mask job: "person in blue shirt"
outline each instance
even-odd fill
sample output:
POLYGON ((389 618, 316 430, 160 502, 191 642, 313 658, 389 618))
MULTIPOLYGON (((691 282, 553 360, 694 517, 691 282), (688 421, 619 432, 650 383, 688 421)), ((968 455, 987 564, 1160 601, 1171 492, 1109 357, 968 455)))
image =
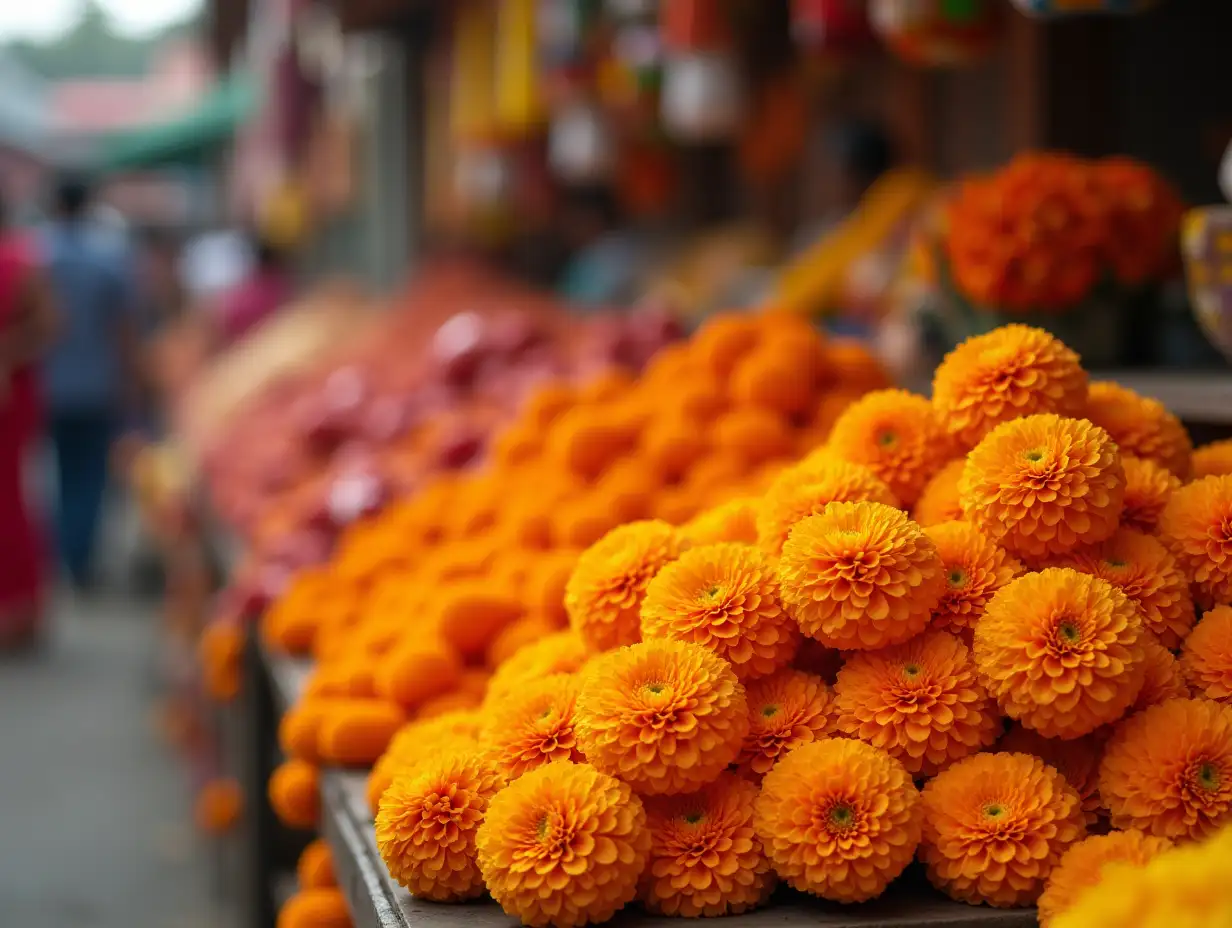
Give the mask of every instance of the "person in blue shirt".
POLYGON ((58 183, 54 200, 54 214, 43 241, 44 271, 62 321, 61 333, 44 364, 44 383, 50 435, 56 458, 58 475, 57 541, 61 558, 73 581, 80 589, 93 583, 93 557, 101 510, 108 479, 109 455, 124 406, 132 394, 131 370, 135 344, 132 321, 132 277, 127 250, 115 231, 91 216, 91 190, 84 180, 69 178, 58 183))

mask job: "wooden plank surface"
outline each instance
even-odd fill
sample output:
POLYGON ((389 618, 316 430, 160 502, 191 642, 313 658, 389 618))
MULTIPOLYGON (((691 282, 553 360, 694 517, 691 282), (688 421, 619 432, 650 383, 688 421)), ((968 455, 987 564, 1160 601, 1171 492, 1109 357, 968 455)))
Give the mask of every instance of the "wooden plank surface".
POLYGON ((1184 422, 1220 425, 1232 425, 1232 374, 1216 371, 1187 373, 1183 372, 1120 371, 1102 372, 1092 372, 1092 379, 1112 380, 1145 396, 1157 399, 1184 422))

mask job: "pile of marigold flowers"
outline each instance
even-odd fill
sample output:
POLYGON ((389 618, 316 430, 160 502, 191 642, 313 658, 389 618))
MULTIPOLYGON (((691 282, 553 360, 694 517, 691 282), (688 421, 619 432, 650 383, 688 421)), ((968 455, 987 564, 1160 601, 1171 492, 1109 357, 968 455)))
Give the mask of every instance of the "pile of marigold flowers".
POLYGON ((629 903, 666 916, 735 915, 769 903, 777 885, 849 905, 879 897, 916 860, 938 890, 963 903, 1038 908, 1045 925, 1110 925, 1090 915, 1118 885, 1216 853, 1190 849, 1232 825, 1232 475, 1215 449, 1194 451, 1182 425, 1157 403, 1114 385, 1090 382, 1075 353, 1043 330, 1011 325, 963 343, 937 369, 931 400, 879 385, 870 359, 776 316, 720 320, 654 362, 643 381, 595 384, 588 396, 543 393, 503 440, 488 470, 433 486, 357 530, 326 570, 303 575, 263 623, 270 644, 318 659, 306 696, 281 724, 288 760, 269 784, 273 806, 287 821, 310 828, 318 815, 317 767, 368 765, 377 844, 391 875, 419 898, 449 903, 488 895, 528 926, 600 924, 629 903), (855 399, 830 384, 876 388, 855 399))

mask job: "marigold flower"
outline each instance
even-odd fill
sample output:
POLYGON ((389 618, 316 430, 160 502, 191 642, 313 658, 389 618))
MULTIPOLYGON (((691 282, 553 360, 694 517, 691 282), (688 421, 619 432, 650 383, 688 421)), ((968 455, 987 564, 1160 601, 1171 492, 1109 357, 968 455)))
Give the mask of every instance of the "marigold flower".
POLYGON ((1126 489, 1121 519, 1121 526, 1148 534, 1155 534, 1159 520, 1167 503, 1175 491, 1180 488, 1181 482, 1174 474, 1155 461, 1128 455, 1121 455, 1126 479, 1126 489))
POLYGON ((491 760, 477 752, 450 754, 422 765, 414 775, 396 778, 382 796, 374 824, 377 848, 392 877, 418 897, 440 902, 464 900, 483 894, 484 886, 476 859, 475 835, 492 798, 506 785, 506 778, 491 760))
POLYGON ((238 821, 243 809, 243 792, 238 782, 229 778, 219 778, 210 780, 203 785, 196 798, 194 805, 194 821, 201 831, 209 835, 220 835, 229 831, 238 821))
POLYGON ((1117 529, 1125 492, 1125 479, 1116 444, 1104 430, 1084 420, 1067 419, 1052 415, 1038 415, 1004 423, 989 433, 971 453, 959 485, 965 518, 1017 556, 1038 558, 1061 555, 1081 545, 1102 542, 1117 529))
POLYGON ((908 507, 914 504, 927 482, 956 449, 942 419, 927 399, 902 390, 890 389, 869 393, 851 405, 837 420, 830 435, 829 448, 839 458, 866 466, 884 481, 899 502, 908 507))
POLYGON ((1089 836, 1070 846, 1050 873, 1044 891, 1038 901, 1040 928, 1049 928, 1055 919, 1073 906, 1087 890, 1100 883, 1105 866, 1111 863, 1121 863, 1136 867, 1142 867, 1156 856, 1172 847, 1172 841, 1147 835, 1135 830, 1089 836))
POLYGON ((406 720, 404 713, 396 704, 378 699, 331 700, 327 706, 318 731, 317 746, 321 760, 327 764, 365 767, 373 763, 385 750, 391 739, 406 720))
POLYGON ((1232 821, 1232 708, 1205 699, 1172 699, 1127 718, 1117 726, 1107 746, 1100 769, 1100 793, 1116 828, 1136 828, 1156 836, 1174 839, 1202 839, 1232 821))
POLYGON ((800 639, 799 628, 781 606, 777 576, 772 565, 756 548, 728 542, 691 549, 666 566, 648 584, 642 606, 641 634, 645 640, 667 638, 702 645, 727 660, 741 680, 764 676, 791 662, 800 639))
POLYGON ((397 646, 378 660, 375 667, 375 685, 378 693, 409 710, 413 710, 424 701, 448 691, 457 684, 463 673, 462 657, 455 648, 440 638, 418 635, 401 637, 397 646))
POLYGON ((1087 825, 1094 826, 1099 819, 1102 809, 1098 791, 1100 763, 1109 730, 1104 728, 1080 738, 1065 740, 1043 737, 1037 732, 1014 724, 996 746, 997 752, 1027 754, 1038 757, 1047 765, 1056 769, 1077 792, 1080 798, 1087 825))
POLYGON ((1188 479, 1192 469, 1192 443, 1181 421, 1157 400, 1144 397, 1127 388, 1108 381, 1091 382, 1085 417, 1107 431, 1123 453, 1158 462, 1182 480, 1188 479))
POLYGON ((822 514, 808 517, 796 525, 783 548, 779 571, 783 602, 806 634, 829 646, 844 649, 876 649, 905 641, 924 630, 944 591, 945 581, 936 547, 919 526, 900 511, 878 502, 832 503, 822 514))
POLYGON ((278 731, 279 747, 285 755, 314 763, 319 763, 318 736, 320 726, 328 710, 328 700, 315 697, 302 699, 286 711, 279 722, 278 731))
POLYGON ((366 792, 369 806, 374 815, 378 809, 380 797, 396 777, 412 775, 420 764, 449 752, 474 750, 477 746, 480 716, 477 711, 463 710, 450 712, 425 719, 417 719, 404 725, 392 739, 384 754, 377 761, 369 775, 366 792))
POLYGON ((883 749, 900 761, 913 776, 932 776, 954 761, 992 745, 1001 733, 1001 719, 993 702, 978 681, 968 649, 957 637, 942 631, 929 631, 903 644, 872 652, 852 653, 840 671, 834 689, 838 730, 883 749))
POLYGON ((530 772, 499 793, 492 801, 477 837, 480 869, 488 889, 505 912, 533 928, 549 925, 564 928, 605 922, 637 895, 638 880, 645 869, 651 844, 644 806, 628 785, 585 764, 555 762, 530 772))
POLYGON ((966 465, 966 456, 950 460, 926 483, 912 510, 912 516, 915 521, 925 527, 950 521, 961 520, 963 516, 959 487, 961 477, 966 465))
POLYGON ((301 889, 329 888, 337 885, 334 871, 332 853, 327 842, 319 838, 308 844, 297 861, 296 872, 299 885, 301 889))
POLYGON ((1192 581, 1195 598, 1203 608, 1232 601, 1232 476, 1211 476, 1193 482, 1178 489, 1167 503, 1159 522, 1159 536, 1176 558, 1182 570, 1192 581))
POLYGON ((977 527, 961 521, 950 521, 925 528, 925 532, 935 545, 941 560, 945 587, 940 601, 933 611, 932 627, 960 634, 969 645, 972 633, 993 594, 1023 572, 1022 565, 992 541, 977 527))
POLYGON ((1186 679, 1196 695, 1232 706, 1232 607, 1224 605, 1215 608, 1205 614, 1184 643, 1180 663, 1186 679))
POLYGON ((244 630, 235 622, 214 620, 208 623, 202 631, 198 646, 205 690, 210 697, 219 702, 229 702, 237 696, 241 690, 243 658, 245 639, 244 630))
POLYGON ((1088 379, 1077 355, 1058 339, 1042 329, 1014 323, 969 338, 948 354, 934 372, 932 403, 949 431, 964 448, 975 447, 991 429, 1008 420, 1050 412, 1062 416, 1082 416, 1087 397, 1088 379))
POLYGON ((1118 719, 1133 702, 1141 689, 1145 667, 1142 624, 1134 606, 1120 590, 1103 580, 1066 568, 1052 568, 1019 577, 994 595, 974 633, 974 657, 980 677, 1005 714, 1046 737, 1077 738, 1118 719))
POLYGON ((842 385, 844 389, 862 393, 892 387, 892 380, 882 363, 871 353, 863 342, 854 338, 833 338, 826 344, 827 366, 833 373, 835 382, 842 385))
POLYGON ((810 405, 816 388, 822 378, 827 359, 820 339, 815 331, 808 340, 791 337, 797 333, 762 340, 761 344, 742 358, 731 373, 729 393, 734 402, 757 406, 785 416, 801 415, 810 405))
POLYGON ((352 923, 345 899, 340 890, 334 886, 310 889, 304 889, 289 898, 279 911, 275 928, 352 928, 352 923))
POLYGON ((647 585, 662 567, 679 557, 686 545, 681 534, 666 522, 643 521, 626 524, 611 531, 582 554, 566 587, 566 607, 573 628, 592 651, 603 651, 640 640, 640 610, 647 585))
POLYGON ((1128 712, 1133 713, 1174 698, 1186 698, 1190 695, 1181 662, 1152 635, 1145 635, 1143 642, 1145 661, 1144 683, 1137 698, 1128 712))
POLYGON ((1195 480, 1210 476, 1232 475, 1232 438, 1201 445, 1193 451, 1192 464, 1193 476, 1195 480))
POLYGON ((931 882, 954 899, 974 904, 984 903, 999 907, 1025 906, 1035 902, 1043 890, 1045 880, 1066 850, 1087 833, 1079 796, 1057 771, 1033 755, 987 752, 968 757, 948 767, 925 785, 921 796, 924 816, 921 855, 931 882))
POLYGON ((712 917, 745 912, 766 901, 775 886, 775 877, 753 827, 753 807, 759 791, 755 784, 724 773, 715 782, 694 793, 678 796, 649 797, 645 802, 648 829, 651 835, 650 858, 641 882, 640 899, 650 911, 663 915, 687 917, 712 917))
POLYGON ((495 670, 488 683, 486 703, 493 704, 514 689, 550 674, 576 672, 584 666, 591 655, 580 637, 574 630, 565 630, 544 637, 521 648, 495 670))
POLYGON ((755 544, 757 540, 756 516, 761 500, 757 497, 746 496, 733 499, 704 511, 683 526, 681 532, 690 544, 697 545, 714 544, 728 542, 747 544, 755 544))
POLYGON ((576 724, 580 745, 588 761, 601 771, 619 777, 645 795, 688 792, 706 785, 736 759, 749 726, 745 693, 730 665, 702 646, 673 640, 652 640, 599 656, 586 669, 576 709, 576 724))
POLYGON ((921 819, 920 796, 903 764, 881 750, 858 740, 827 738, 807 743, 785 755, 764 778, 754 809, 754 827, 775 870, 792 888, 838 902, 853 903, 876 898, 911 863, 920 839, 921 819))
POLYGON ((280 821, 291 828, 308 829, 315 827, 318 821, 320 806, 319 783, 319 772, 316 766, 301 760, 291 759, 278 766, 270 777, 268 785, 268 796, 271 808, 280 821))
POLYGON ((794 445, 792 432, 783 418, 772 412, 754 407, 737 407, 723 413, 714 421, 712 434, 716 449, 734 456, 742 462, 746 468, 752 468, 769 461, 789 455, 794 445))
POLYGON ((582 760, 575 733, 575 706, 580 682, 574 674, 555 674, 527 684, 504 697, 489 709, 480 740, 500 771, 511 781, 530 770, 555 760, 582 760))
POLYGON ((867 501, 897 507, 897 501, 884 482, 867 467, 844 461, 825 452, 811 455, 800 463, 783 471, 773 482, 762 499, 756 514, 757 542, 765 553, 775 557, 779 556, 792 528, 804 518, 821 513, 829 503, 867 501))
POLYGON ((782 756, 804 744, 821 739, 834 731, 836 714, 832 690, 820 677, 800 670, 785 669, 773 675, 752 682, 748 687, 749 730, 744 740, 738 760, 741 771, 755 778, 763 777, 782 756))

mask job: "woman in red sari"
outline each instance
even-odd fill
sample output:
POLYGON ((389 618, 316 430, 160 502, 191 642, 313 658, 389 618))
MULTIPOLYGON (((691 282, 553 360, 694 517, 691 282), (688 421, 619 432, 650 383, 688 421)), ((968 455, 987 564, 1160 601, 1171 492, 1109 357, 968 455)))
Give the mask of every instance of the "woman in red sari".
POLYGON ((36 363, 51 342, 54 331, 54 315, 40 277, 31 244, 6 228, 0 203, 0 651, 30 643, 36 635, 44 604, 44 551, 36 519, 29 507, 24 478, 26 456, 41 429, 36 363))

